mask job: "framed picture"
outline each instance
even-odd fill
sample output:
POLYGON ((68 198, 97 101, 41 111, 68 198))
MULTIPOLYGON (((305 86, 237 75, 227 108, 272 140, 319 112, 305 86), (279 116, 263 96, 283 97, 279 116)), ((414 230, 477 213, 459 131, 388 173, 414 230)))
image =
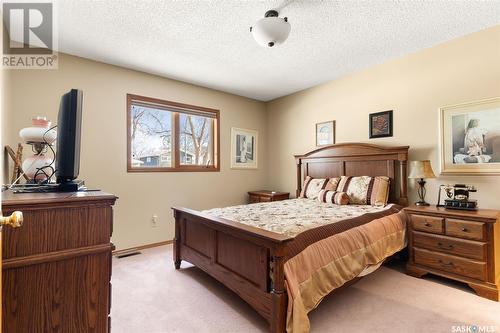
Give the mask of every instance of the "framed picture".
POLYGON ((446 175, 473 175, 500 174, 500 97, 482 100, 440 108, 440 173, 446 175))
POLYGON ((254 130, 245 129, 237 128, 231 128, 231 168, 236 169, 257 169, 258 140, 258 132, 254 130))
POLYGON ((393 135, 393 110, 386 111, 374 113, 369 114, 369 139, 373 138, 392 137, 393 135))
POLYGON ((316 125, 316 146, 321 146, 330 145, 335 143, 335 121, 330 121, 326 122, 318 123, 316 125))

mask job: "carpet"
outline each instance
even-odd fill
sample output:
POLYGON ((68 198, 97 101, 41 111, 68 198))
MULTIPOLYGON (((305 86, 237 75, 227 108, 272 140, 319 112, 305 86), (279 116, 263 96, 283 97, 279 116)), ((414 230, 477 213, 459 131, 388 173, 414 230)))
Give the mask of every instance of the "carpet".
MULTIPOLYGON (((197 268, 183 261, 181 270, 175 271, 172 259, 172 245, 144 250, 140 255, 118 259, 113 257, 112 294, 112 333, 205 332, 209 333, 230 332, 268 332, 267 322, 240 298, 197 268)), ((310 313, 311 332, 348 332, 352 333, 377 332, 462 332, 458 329, 475 329, 471 325, 485 326, 477 328, 500 333, 500 303, 478 297, 465 285, 441 278, 430 276, 419 279, 402 274, 404 264, 396 262, 379 269, 354 285, 324 299, 316 309, 310 313)))

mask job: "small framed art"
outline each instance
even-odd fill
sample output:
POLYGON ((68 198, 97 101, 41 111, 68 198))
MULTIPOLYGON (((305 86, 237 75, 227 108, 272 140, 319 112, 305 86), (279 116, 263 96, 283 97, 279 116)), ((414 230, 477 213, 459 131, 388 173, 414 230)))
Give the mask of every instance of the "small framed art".
POLYGON ((321 146, 330 145, 335 143, 335 121, 326 121, 328 122, 317 123, 316 126, 316 146, 321 146))
POLYGON ((393 135, 393 110, 386 111, 374 113, 369 114, 369 139, 373 138, 392 137, 393 135))
POLYGON ((257 169, 257 156, 258 152, 257 148, 258 138, 258 132, 254 130, 237 128, 231 128, 231 169, 257 169))

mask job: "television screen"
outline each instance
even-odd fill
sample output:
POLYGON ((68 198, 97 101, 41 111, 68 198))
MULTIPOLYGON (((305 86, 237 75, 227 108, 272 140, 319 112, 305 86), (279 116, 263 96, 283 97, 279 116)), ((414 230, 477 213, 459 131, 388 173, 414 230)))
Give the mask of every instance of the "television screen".
POLYGON ((64 94, 61 99, 58 117, 57 130, 57 148, 56 171, 56 180, 58 184, 69 183, 76 179, 79 173, 80 155, 81 130, 82 114, 83 92, 77 89, 71 89, 68 93, 64 94))

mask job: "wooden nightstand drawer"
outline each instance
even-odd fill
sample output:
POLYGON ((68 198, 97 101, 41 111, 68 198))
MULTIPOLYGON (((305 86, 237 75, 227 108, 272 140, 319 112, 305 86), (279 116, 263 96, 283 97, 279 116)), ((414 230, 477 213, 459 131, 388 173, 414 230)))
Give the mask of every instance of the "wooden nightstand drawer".
POLYGON ((431 251, 418 248, 414 248, 414 257, 415 263, 437 269, 480 280, 486 280, 486 263, 466 259, 454 256, 431 251))
POLYGON ((279 192, 264 190, 260 190, 262 191, 252 191, 248 192, 249 198, 249 203, 268 202, 284 200, 290 199, 289 198, 289 193, 287 192, 279 192))
POLYGON ((465 211, 448 209, 434 206, 411 206, 404 209, 411 219, 408 224, 408 244, 409 258, 406 266, 407 274, 418 277, 431 273, 466 283, 475 290, 478 295, 496 301, 500 301, 500 246, 500 211, 488 209, 478 209, 474 211, 465 211))
POLYGON ((485 233, 485 224, 481 222, 475 222, 455 219, 451 219, 447 218, 446 221, 446 235, 453 236, 470 239, 483 240, 485 233))
POLYGON ((443 234, 444 232, 443 224, 444 219, 439 217, 426 216, 422 215, 411 215, 411 218, 413 229, 432 233, 443 234))
POLYGON ((443 252, 476 260, 485 261, 486 257, 487 243, 468 240, 463 240, 439 235, 435 235, 419 232, 413 232, 413 245, 416 247, 443 252))
POLYGON ((252 203, 257 203, 261 201, 259 196, 255 195, 249 195, 249 202, 252 203))

